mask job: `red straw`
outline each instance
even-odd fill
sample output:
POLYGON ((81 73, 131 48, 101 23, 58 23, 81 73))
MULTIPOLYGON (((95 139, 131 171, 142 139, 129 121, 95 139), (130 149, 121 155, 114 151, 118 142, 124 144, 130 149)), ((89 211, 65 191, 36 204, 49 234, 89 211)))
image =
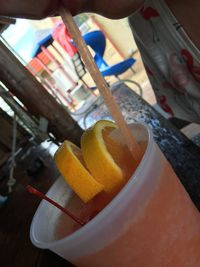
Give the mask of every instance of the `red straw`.
POLYGON ((83 221, 78 218, 68 210, 65 208, 61 206, 57 203, 51 199, 49 198, 44 194, 33 187, 29 185, 26 188, 26 189, 29 193, 34 195, 40 198, 45 200, 51 204, 59 209, 66 214, 73 220, 77 223, 81 225, 82 226, 86 224, 87 223, 83 221))

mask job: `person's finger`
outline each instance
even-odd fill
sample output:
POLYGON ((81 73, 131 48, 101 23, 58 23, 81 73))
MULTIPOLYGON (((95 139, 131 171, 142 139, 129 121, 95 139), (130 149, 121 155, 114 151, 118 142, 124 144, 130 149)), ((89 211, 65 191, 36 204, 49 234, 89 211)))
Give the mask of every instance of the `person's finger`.
POLYGON ((87 2, 87 0, 61 0, 61 4, 73 14, 71 15, 75 15, 83 11, 83 7, 85 2, 87 2))
POLYGON ((52 15, 58 10, 59 4, 60 1, 58 0, 51 1, 47 0, 40 0, 40 1, 39 5, 35 4, 35 0, 3 0, 1 1, 0 10, 0 14, 3 16, 14 17, 23 18, 40 19, 50 15, 52 15))

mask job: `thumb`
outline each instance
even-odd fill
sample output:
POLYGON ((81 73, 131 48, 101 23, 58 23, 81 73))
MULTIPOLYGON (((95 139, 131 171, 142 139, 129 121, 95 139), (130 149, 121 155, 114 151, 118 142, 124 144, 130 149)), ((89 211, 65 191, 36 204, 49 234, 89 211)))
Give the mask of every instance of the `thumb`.
POLYGON ((85 1, 77 0, 61 0, 61 5, 62 5, 72 13, 72 15, 76 15, 81 12, 82 12, 83 8, 83 2, 85 1))

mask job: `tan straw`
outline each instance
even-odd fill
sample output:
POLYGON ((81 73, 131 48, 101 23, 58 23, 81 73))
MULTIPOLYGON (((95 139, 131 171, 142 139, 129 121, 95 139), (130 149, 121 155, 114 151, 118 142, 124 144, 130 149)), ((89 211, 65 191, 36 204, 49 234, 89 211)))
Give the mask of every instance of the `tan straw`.
POLYGON ((105 80, 102 76, 85 42, 82 37, 81 33, 72 16, 70 12, 63 7, 60 8, 60 14, 65 25, 74 41, 81 56, 84 62, 86 67, 95 83, 99 91, 103 98, 105 103, 122 134, 131 153, 134 159, 137 161, 141 158, 142 151, 141 151, 140 147, 133 136, 131 131, 124 119, 122 114, 109 89, 107 84, 105 80))

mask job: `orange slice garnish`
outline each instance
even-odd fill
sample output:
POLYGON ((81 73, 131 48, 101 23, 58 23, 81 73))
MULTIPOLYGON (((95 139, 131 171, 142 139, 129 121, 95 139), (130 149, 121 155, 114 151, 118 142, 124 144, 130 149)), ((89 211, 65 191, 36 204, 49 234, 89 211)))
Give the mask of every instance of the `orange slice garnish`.
POLYGON ((109 193, 111 193, 118 189, 125 183, 127 176, 127 171, 129 176, 130 176, 134 167, 134 160, 124 142, 117 140, 113 139, 110 135, 111 132, 117 129, 116 124, 110 121, 102 120, 97 122, 94 126, 85 131, 81 139, 81 149, 84 161, 88 169, 93 177, 100 183, 104 185, 104 190, 109 193))
POLYGON ((72 189, 85 203, 92 199, 104 189, 103 185, 94 179, 85 166, 82 156, 81 150, 75 145, 69 141, 64 141, 62 145, 59 147, 54 156, 54 159, 58 169, 68 184, 72 189))

